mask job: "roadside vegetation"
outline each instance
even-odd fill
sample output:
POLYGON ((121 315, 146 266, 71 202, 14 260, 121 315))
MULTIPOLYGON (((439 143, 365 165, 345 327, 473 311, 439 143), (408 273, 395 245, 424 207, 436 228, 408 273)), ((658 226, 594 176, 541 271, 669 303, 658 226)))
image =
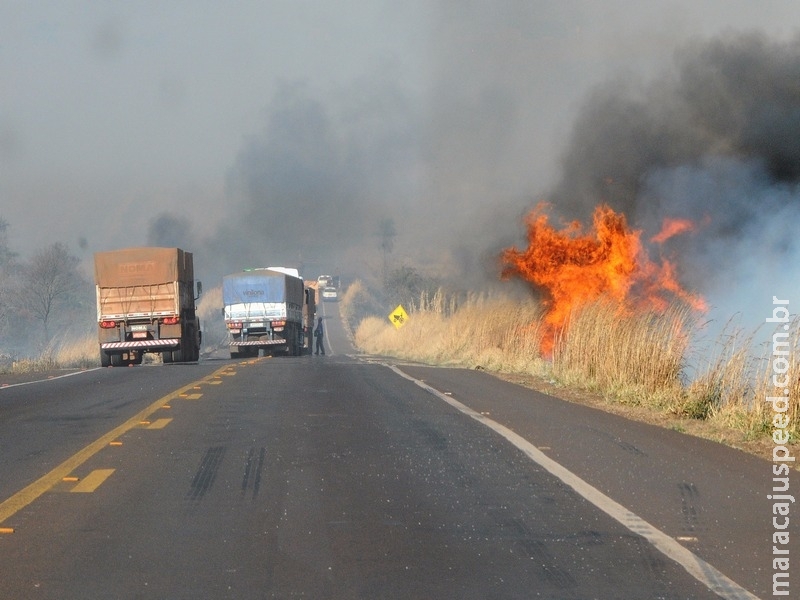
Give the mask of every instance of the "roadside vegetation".
MULTIPOLYGON (((369 308, 380 302, 358 281, 342 295, 341 307, 355 344, 362 352, 435 365, 482 369, 568 399, 592 402, 611 410, 741 447, 762 448, 770 441, 772 410, 763 400, 775 393, 772 381, 771 347, 755 344, 753 335, 730 326, 717 340, 703 340, 703 327, 689 307, 676 303, 663 312, 633 312, 611 301, 598 301, 575 311, 556 338, 551 357, 540 352, 544 311, 534 298, 523 302, 500 296, 448 295, 444 290, 426 291, 405 306, 410 318, 398 329, 387 318, 390 303, 370 313, 369 308)), ((796 322, 791 325, 789 378, 792 382, 789 430, 793 444, 800 435, 800 328, 796 322)))

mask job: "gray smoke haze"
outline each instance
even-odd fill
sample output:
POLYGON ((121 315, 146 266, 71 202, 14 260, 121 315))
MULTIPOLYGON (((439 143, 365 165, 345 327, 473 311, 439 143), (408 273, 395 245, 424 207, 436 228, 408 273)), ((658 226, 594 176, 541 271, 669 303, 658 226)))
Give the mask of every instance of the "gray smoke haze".
MULTIPOLYGON (((433 101, 421 111, 419 99, 393 84, 392 77, 367 77, 332 100, 321 101, 307 85, 285 82, 269 106, 264 130, 246 139, 228 176, 226 217, 204 250, 219 272, 268 263, 302 265, 313 271, 344 270, 354 274, 378 267, 378 222, 387 217, 396 221, 403 260, 428 267, 465 284, 484 285, 497 280, 496 252, 518 240, 521 216, 542 198, 551 202, 557 215, 589 221, 593 208, 602 201, 625 213, 646 238, 658 232, 664 218, 689 218, 697 223, 697 231, 671 239, 659 252, 677 258, 683 282, 724 312, 754 312, 764 294, 790 295, 797 290, 781 272, 794 273, 794 227, 800 202, 796 187, 800 169, 800 41, 775 41, 752 31, 695 40, 676 49, 673 63, 651 78, 621 74, 599 84, 585 97, 562 155, 561 176, 554 187, 534 195, 523 164, 535 158, 535 146, 525 146, 519 125, 528 121, 524 80, 483 71, 484 78, 474 82, 452 61, 433 101), (451 79, 465 81, 466 90, 457 88, 451 79)), ((171 223, 164 231, 181 231, 171 223)))
POLYGON ((633 224, 654 233, 664 216, 710 218, 701 233, 672 240, 662 251, 685 255, 683 280, 705 293, 754 286, 741 265, 772 260, 792 255, 793 241, 784 224, 791 222, 797 166, 793 116, 796 42, 787 38, 800 22, 798 3, 743 0, 685 2, 466 0, 251 2, 232 9, 216 2, 88 4, 45 0, 24 5, 0 3, 0 72, 4 73, 0 120, 0 217, 8 221, 10 247, 25 257, 54 240, 80 240, 85 262, 93 251, 150 243, 179 245, 195 252, 198 270, 206 284, 244 266, 284 263, 357 275, 380 271, 378 224, 390 217, 398 233, 390 260, 456 279, 466 287, 481 287, 497 279, 496 252, 522 239, 522 216, 540 200, 549 199, 563 216, 586 218, 599 200, 625 210, 633 224), (743 236, 760 247, 759 253, 744 251, 743 236), (751 27, 765 33, 734 33, 751 27), (762 220, 780 211, 782 220, 762 220))
POLYGON ((416 161, 418 142, 415 137, 419 125, 402 93, 389 83, 378 85, 374 79, 371 87, 352 89, 341 102, 323 104, 302 84, 284 83, 270 105, 265 130, 246 139, 228 175, 227 194, 230 200, 223 223, 210 241, 210 253, 213 259, 227 263, 227 269, 272 265, 296 265, 317 273, 346 268, 354 249, 378 248, 378 223, 383 218, 401 217, 407 210, 411 194, 403 192, 416 161))

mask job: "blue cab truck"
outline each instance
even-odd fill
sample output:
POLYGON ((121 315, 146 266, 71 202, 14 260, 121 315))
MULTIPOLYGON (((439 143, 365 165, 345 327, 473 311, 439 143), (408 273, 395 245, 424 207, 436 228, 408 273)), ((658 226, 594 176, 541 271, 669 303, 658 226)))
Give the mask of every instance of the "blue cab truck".
MULTIPOLYGON (((312 290, 306 289, 301 278, 288 272, 264 268, 243 271, 224 276, 222 289, 224 321, 228 332, 231 358, 258 356, 261 350, 266 355, 280 354, 301 355, 310 345, 310 332, 307 327, 309 294, 312 290)), ((313 311, 310 318, 313 324, 313 311)))

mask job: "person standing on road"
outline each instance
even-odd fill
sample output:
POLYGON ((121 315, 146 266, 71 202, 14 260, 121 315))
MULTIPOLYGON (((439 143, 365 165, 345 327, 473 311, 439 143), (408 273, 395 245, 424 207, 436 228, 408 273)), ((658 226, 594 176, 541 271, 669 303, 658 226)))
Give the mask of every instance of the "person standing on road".
POLYGON ((315 354, 325 354, 323 342, 324 331, 322 321, 322 317, 319 317, 317 325, 314 331, 314 336, 316 339, 316 349, 315 354))

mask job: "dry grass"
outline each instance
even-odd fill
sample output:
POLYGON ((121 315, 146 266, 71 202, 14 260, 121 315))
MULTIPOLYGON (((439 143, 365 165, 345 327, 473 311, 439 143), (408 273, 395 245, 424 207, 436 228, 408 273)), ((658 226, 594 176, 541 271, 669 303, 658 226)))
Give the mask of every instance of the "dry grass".
POLYGON ((423 298, 419 304, 423 309, 411 310, 410 319, 398 330, 386 319, 369 317, 362 320, 355 331, 354 339, 357 346, 367 353, 385 355, 432 364, 465 366, 471 368, 479 367, 502 372, 520 371, 543 373, 544 361, 537 355, 540 338, 539 323, 542 315, 539 306, 533 302, 521 303, 499 298, 472 297, 456 308, 455 304, 440 294, 432 299, 423 298))
POLYGON ((41 354, 35 357, 16 360, 12 362, 9 371, 13 373, 22 373, 60 369, 81 368, 90 368, 99 365, 99 352, 96 334, 92 331, 91 335, 87 333, 52 342, 41 354))
POLYGON ((584 307, 575 313, 557 341, 554 351, 552 366, 554 376, 561 381, 575 385, 586 386, 612 394, 619 400, 637 404, 644 402, 655 404, 667 403, 667 398, 680 393, 682 370, 689 339, 688 332, 691 315, 687 307, 673 304, 665 313, 643 312, 631 312, 617 303, 600 301, 584 307))
MULTIPOLYGON (((687 362, 697 349, 690 346, 697 326, 690 308, 676 303, 663 313, 629 311, 616 304, 604 301, 591 304, 574 313, 564 330, 558 334, 551 361, 540 356, 542 309, 534 301, 524 302, 497 297, 473 296, 457 304, 442 296, 432 301, 424 298, 411 310, 408 322, 398 330, 386 318, 366 317, 355 327, 354 342, 362 351, 435 365, 454 365, 540 379, 552 394, 554 386, 597 394, 617 406, 626 406, 635 413, 644 410, 659 416, 648 420, 699 433, 694 423, 705 423, 705 436, 739 446, 739 441, 768 440, 772 430, 772 407, 765 402, 765 397, 777 395, 772 380, 773 368, 771 348, 754 357, 753 336, 741 332, 727 333, 716 343, 716 350, 695 367, 696 375, 687 383, 687 362)), ((792 441, 800 437, 800 327, 796 322, 791 326, 789 372, 791 405, 788 411, 792 441)))

